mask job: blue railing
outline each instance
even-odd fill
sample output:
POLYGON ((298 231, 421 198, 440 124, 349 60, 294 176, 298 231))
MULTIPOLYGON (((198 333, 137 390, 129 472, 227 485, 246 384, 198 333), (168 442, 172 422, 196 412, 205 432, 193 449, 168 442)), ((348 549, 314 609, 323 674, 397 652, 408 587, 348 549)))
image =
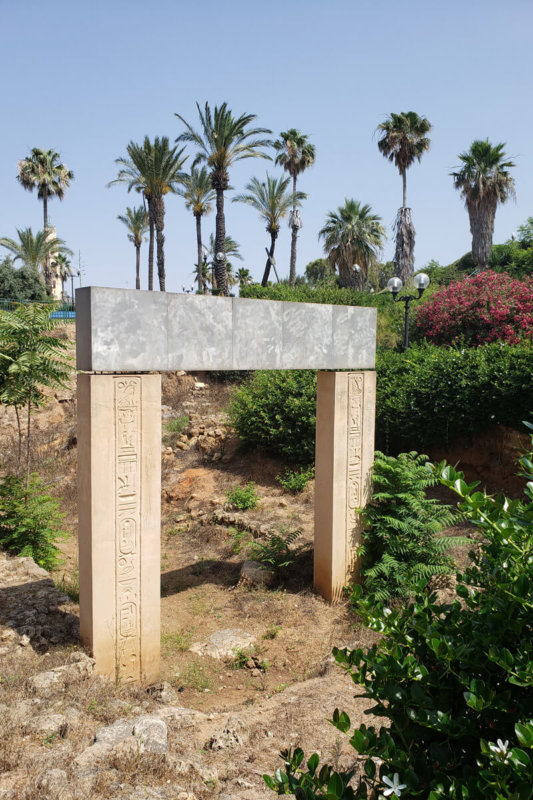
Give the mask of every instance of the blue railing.
MULTIPOLYGON (((71 302, 62 302, 58 304, 52 300, 48 299, 43 301, 38 302, 42 304, 53 304, 57 307, 50 313, 50 318, 57 319, 75 319, 76 317, 75 304, 71 302)), ((13 311, 18 304, 27 305, 33 301, 22 300, 4 299, 0 298, 0 310, 7 311, 13 311)))

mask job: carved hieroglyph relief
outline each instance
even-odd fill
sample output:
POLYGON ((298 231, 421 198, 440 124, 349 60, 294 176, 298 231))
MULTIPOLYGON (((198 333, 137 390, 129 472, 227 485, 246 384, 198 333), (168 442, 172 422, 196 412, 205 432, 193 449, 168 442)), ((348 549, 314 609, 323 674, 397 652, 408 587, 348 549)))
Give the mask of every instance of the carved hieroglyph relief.
POLYGON ((141 499, 140 495, 141 455, 141 379, 136 377, 121 378, 117 377, 114 382, 115 434, 115 537, 116 559, 116 679, 123 682, 136 681, 141 679, 140 602, 140 543, 141 499))
POLYGON ((356 565, 356 548, 359 543, 362 522, 361 515, 356 512, 364 503, 363 494, 362 463, 362 436, 364 375, 351 373, 348 380, 348 419, 347 432, 348 436, 347 473, 346 536, 346 561, 347 571, 350 576, 354 572, 356 565))

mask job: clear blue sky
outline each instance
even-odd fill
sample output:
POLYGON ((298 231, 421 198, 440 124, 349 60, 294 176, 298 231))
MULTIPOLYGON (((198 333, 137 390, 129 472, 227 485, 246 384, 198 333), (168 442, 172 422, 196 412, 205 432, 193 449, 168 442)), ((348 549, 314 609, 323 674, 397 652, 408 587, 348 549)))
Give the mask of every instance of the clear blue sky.
MULTIPOLYGON (((470 249, 469 218, 448 174, 458 163, 457 157, 476 137, 506 143, 506 153, 515 160, 517 203, 511 201, 497 211, 495 241, 504 241, 533 211, 533 120, 531 50, 533 6, 529 0, 398 1, 362 2, 356 0, 243 2, 227 0, 197 2, 120 0, 82 2, 0 0, 3 143, 0 159, 0 235, 16 238, 16 228, 42 226, 42 204, 16 182, 17 164, 34 147, 57 150, 76 177, 62 203, 54 199, 49 206, 51 221, 76 255, 81 251, 84 285, 134 286, 134 249, 116 216, 139 201, 123 187, 105 188, 116 175, 115 158, 124 155, 129 140, 141 142, 144 135, 176 137, 182 129, 174 111, 197 124, 196 102, 227 103, 235 113, 257 113, 257 124, 278 133, 293 126, 308 134, 317 151, 316 165, 301 177, 298 188, 308 193, 298 247, 298 271, 323 252, 316 236, 327 215, 349 196, 369 204, 382 217, 389 234, 385 257, 393 257, 392 224, 401 200, 401 176, 378 152, 374 129, 391 112, 413 110, 432 121, 431 150, 408 173, 407 191, 416 230, 416 269, 432 258, 445 265, 470 249)), ((167 290, 180 292, 183 282, 190 285, 196 254, 194 219, 179 197, 167 197, 166 242, 167 290)), ((245 265, 259 281, 263 271, 268 235, 253 209, 229 202, 226 207, 227 232, 240 243, 245 265)), ((241 192, 250 177, 280 170, 264 160, 252 159, 237 165, 229 180, 241 192)), ((281 274, 288 274, 290 236, 284 225, 276 248, 281 274)), ((214 213, 204 219, 205 239, 214 228, 214 213)), ((142 257, 142 288, 146 288, 146 245, 142 257)))

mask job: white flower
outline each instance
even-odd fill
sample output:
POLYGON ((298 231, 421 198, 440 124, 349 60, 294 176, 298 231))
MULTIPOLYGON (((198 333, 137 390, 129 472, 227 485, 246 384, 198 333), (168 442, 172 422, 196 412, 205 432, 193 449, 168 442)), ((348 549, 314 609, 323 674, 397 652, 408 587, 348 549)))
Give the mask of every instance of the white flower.
POLYGON ((390 787, 383 792, 384 797, 388 797, 393 794, 400 798, 401 794, 401 790, 405 789, 407 785, 399 783, 399 773, 394 773, 392 781, 388 776, 383 776, 383 783, 390 787))
POLYGON ((509 743, 507 739, 504 743, 501 739, 498 739, 496 744, 490 742, 489 745, 490 750, 498 757, 502 758, 504 764, 509 763, 507 758, 508 754, 508 747, 509 743))

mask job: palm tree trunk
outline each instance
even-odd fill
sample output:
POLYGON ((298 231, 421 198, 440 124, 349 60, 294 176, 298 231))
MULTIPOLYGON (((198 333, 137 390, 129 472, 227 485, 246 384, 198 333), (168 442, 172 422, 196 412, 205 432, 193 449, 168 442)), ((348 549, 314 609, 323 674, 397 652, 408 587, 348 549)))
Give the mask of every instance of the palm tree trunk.
POLYGON ((216 286, 220 294, 224 295, 228 294, 225 253, 225 227, 224 204, 224 190, 216 187, 216 221, 215 244, 215 276, 216 286), (218 253, 223 253, 224 257, 221 262, 216 257, 218 253))
POLYGON ((164 256, 164 244, 165 240, 164 233, 164 218, 165 212, 164 201, 162 197, 154 198, 154 214, 156 231, 157 249, 157 264, 159 284, 159 288, 162 292, 166 291, 165 259, 164 256))
MULTIPOLYGON (((48 293, 51 294, 52 285, 50 261, 50 254, 47 253, 44 264, 44 279, 46 288, 48 293)), ((43 189, 43 229, 46 237, 46 235, 48 228, 47 193, 46 186, 43 189)))
POLYGON ((272 263, 271 259, 274 257, 275 244, 277 236, 277 232, 271 232, 271 243, 261 285, 266 288, 269 276, 272 263))
POLYGON ((492 252, 492 244, 494 228, 494 223, 496 207, 492 208, 482 207, 471 205, 468 209, 470 220, 470 228, 472 235, 472 255, 475 266, 479 269, 488 269, 490 257, 492 252))
POLYGON ((203 270, 203 253, 202 246, 201 223, 201 214, 195 214, 196 222, 197 248, 197 254, 198 274, 197 278, 198 286, 198 292, 203 295, 204 291, 203 270))
POLYGON ((405 208, 406 206, 406 173, 405 169, 402 173, 403 194, 403 200, 402 207, 405 208))
POLYGON ((141 247, 140 243, 135 245, 136 253, 136 289, 140 291, 140 251, 141 247))
MULTIPOLYGON (((296 272, 296 252, 298 232, 298 227, 293 224, 292 228, 291 243, 290 269, 289 278, 289 283, 292 288, 295 286, 296 272)), ((292 214, 294 219, 296 208, 296 174, 293 177, 293 203, 292 214)))
POLYGON ((153 215, 152 204, 148 199, 149 232, 148 266, 148 290, 153 292, 153 282, 154 260, 154 232, 155 228, 153 215))
POLYGON ((17 469, 16 473, 18 478, 20 476, 20 472, 22 457, 22 437, 23 439, 22 430, 20 416, 19 407, 15 404, 15 411, 17 424, 18 438, 18 448, 17 465, 17 469))

